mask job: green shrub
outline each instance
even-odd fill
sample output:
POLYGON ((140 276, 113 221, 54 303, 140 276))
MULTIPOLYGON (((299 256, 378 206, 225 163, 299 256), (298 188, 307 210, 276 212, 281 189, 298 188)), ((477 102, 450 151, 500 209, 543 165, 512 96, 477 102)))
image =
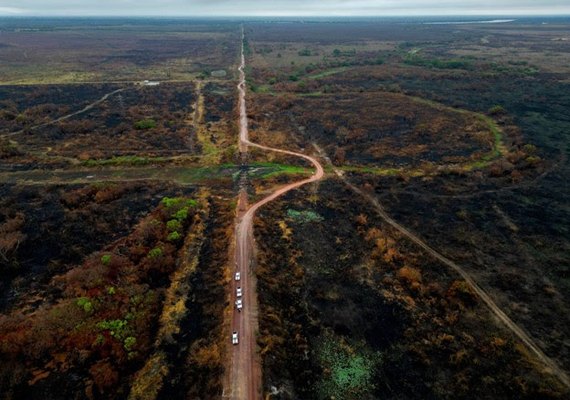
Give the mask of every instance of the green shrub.
POLYGON ((89 298, 85 297, 80 297, 76 302, 77 305, 82 308, 87 313, 91 313, 93 310, 93 305, 89 298))
POLYGON ((137 121, 134 126, 135 126, 135 129, 140 130, 144 130, 156 128, 157 124, 155 120, 151 119, 142 119, 144 120, 137 121))
POLYGON ((194 207, 198 205, 198 204, 197 200, 192 199, 188 199, 186 202, 186 205, 189 207, 194 207))
POLYGON ((149 251, 149 252, 147 256, 150 258, 157 258, 162 256, 163 254, 163 252, 162 248, 158 247, 156 247, 149 251))
POLYGON ((120 340, 126 336, 127 327, 128 323, 126 320, 104 320, 96 324, 96 327, 101 330, 108 330, 111 336, 120 340))
POLYGON ((188 216, 188 207, 184 207, 177 211, 173 216, 175 218, 179 221, 184 221, 188 216))
POLYGON ((163 204, 166 208, 170 208, 181 203, 182 202, 182 198, 173 198, 165 197, 161 200, 161 204, 163 204))
POLYGON ((106 266, 110 264, 112 257, 111 255, 103 255, 101 258, 101 263, 106 266))
POLYGON ((123 341, 125 350, 129 351, 135 346, 137 341, 135 337, 129 336, 123 341))
POLYGON ((173 231, 167 236, 167 240, 173 242, 178 240, 182 237, 181 236, 177 231, 173 231))
POLYGON ((180 231, 182 228, 182 224, 176 219, 172 219, 167 222, 167 229, 172 232, 175 231, 180 231))
POLYGON ((304 50, 300 50, 298 53, 299 56, 311 56, 312 54, 310 50, 308 49, 302 49, 304 50))

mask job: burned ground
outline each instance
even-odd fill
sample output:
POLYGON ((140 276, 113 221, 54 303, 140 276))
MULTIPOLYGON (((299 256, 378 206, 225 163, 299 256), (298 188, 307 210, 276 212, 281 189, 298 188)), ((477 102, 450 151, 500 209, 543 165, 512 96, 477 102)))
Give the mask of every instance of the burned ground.
POLYGON ((348 398, 509 398, 513 396, 524 398, 561 398, 562 393, 551 378, 536 372, 532 363, 513 337, 493 320, 490 314, 461 280, 384 224, 365 201, 358 198, 340 182, 329 181, 320 185, 318 191, 306 190, 286 197, 260 213, 256 226, 261 251, 257 266, 261 307, 259 343, 263 360, 266 392, 273 392, 276 398, 327 398, 332 395, 348 398), (338 380, 343 373, 351 374, 358 385, 343 387, 338 380), (334 357, 323 350, 323 346, 332 346, 337 353, 334 357), (351 208, 343 207, 349 201, 351 208))

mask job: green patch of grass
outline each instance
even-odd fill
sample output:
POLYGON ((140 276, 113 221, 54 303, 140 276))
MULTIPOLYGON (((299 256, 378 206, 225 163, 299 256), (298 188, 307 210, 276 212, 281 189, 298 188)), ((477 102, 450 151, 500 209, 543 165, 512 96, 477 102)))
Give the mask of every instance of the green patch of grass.
POLYGON ((310 210, 304 211, 299 211, 291 209, 287 209, 287 217, 291 219, 296 222, 301 223, 320 222, 324 220, 324 218, 315 212, 310 210))
POLYGON ((502 132, 496 122, 491 118, 485 115, 481 114, 477 114, 478 118, 484 122, 488 127, 492 133, 494 138, 494 143, 492 152, 485 157, 490 157, 495 158, 506 152, 503 142, 503 137, 502 132))
POLYGON ((307 175, 312 174, 312 170, 304 167, 284 164, 259 162, 251 164, 251 167, 255 168, 259 168, 259 173, 253 172, 254 177, 256 174, 262 178, 269 178, 277 176, 282 174, 295 175, 307 175))
POLYGON ((126 166, 124 165, 140 166, 152 164, 169 162, 171 160, 166 157, 151 157, 129 156, 119 156, 108 159, 87 160, 83 162, 83 165, 88 167, 105 166, 126 166))
POLYGON ((330 334, 325 334, 321 338, 317 348, 317 358, 324 372, 317 388, 318 397, 322 399, 357 399, 374 389, 374 379, 375 371, 381 362, 381 355, 367 350, 362 346, 351 346, 341 338, 336 337, 330 334))

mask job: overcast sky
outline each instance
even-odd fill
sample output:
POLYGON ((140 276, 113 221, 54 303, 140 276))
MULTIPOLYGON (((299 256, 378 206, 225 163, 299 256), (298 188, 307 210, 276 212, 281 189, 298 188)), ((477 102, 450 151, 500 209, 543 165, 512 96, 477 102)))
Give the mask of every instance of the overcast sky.
POLYGON ((83 15, 87 16, 106 15, 127 16, 131 15, 148 16, 314 16, 431 15, 552 15, 570 14, 570 0, 354 0, 0 0, 0 15, 66 15, 70 16, 83 15))

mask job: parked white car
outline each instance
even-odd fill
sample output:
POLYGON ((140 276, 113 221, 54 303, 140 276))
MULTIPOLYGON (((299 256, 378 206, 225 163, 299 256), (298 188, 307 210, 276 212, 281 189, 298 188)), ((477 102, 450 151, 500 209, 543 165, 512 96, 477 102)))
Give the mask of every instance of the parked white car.
POLYGON ((237 299, 235 303, 236 307, 238 310, 239 311, 243 308, 243 304, 242 299, 237 299))
POLYGON ((242 295, 242 291, 241 287, 237 287, 236 290, 236 295, 237 297, 241 297, 242 295))
POLYGON ((238 335, 237 331, 234 331, 232 334, 232 343, 233 345, 237 345, 239 342, 238 335))
POLYGON ((236 281, 240 281, 241 277, 241 276, 240 272, 236 272, 235 275, 235 279, 236 281))

